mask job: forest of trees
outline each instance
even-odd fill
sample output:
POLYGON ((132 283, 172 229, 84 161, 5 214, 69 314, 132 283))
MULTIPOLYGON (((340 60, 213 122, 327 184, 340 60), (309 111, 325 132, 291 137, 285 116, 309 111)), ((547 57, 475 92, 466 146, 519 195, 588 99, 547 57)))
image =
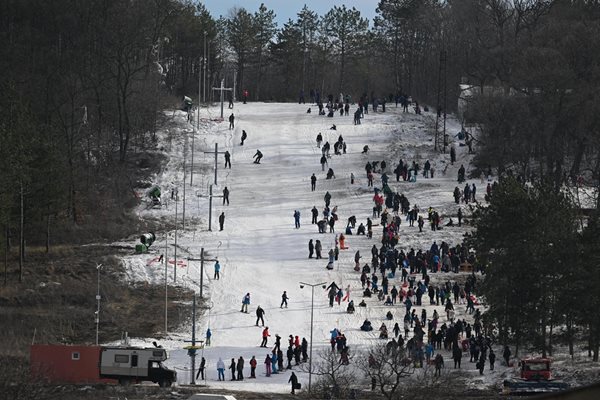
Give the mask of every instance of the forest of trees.
POLYGON ((184 94, 196 98, 201 71, 207 70, 206 94, 223 80, 230 88, 235 82, 237 98, 247 88, 253 101, 297 101, 300 91, 318 90, 322 95, 344 93, 356 100, 365 93, 368 98, 406 94, 431 107, 457 111, 460 84, 471 85, 479 95, 469 98, 463 123, 479 129, 475 166, 482 169, 511 170, 540 184, 532 193, 505 182, 487 210, 481 210, 472 245, 490 267, 485 286, 490 305, 490 315, 499 325, 500 335, 550 351, 553 327, 564 326, 570 339, 583 327, 597 356, 600 328, 597 315, 582 313, 575 304, 597 305, 598 271, 598 216, 578 227, 573 202, 563 203, 560 188, 577 180, 596 190, 593 201, 598 209, 600 180, 600 2, 580 0, 380 0, 374 20, 364 19, 358 10, 341 5, 320 16, 305 5, 294 18, 278 26, 275 12, 262 5, 256 10, 233 8, 226 17, 215 19, 201 2, 182 0, 57 0, 45 2, 11 0, 0 3, 0 194, 0 240, 5 250, 5 264, 14 248, 22 264, 26 245, 48 246, 56 241, 92 241, 89 225, 97 225, 93 232, 101 238, 117 234, 112 228, 134 203, 135 169, 144 161, 139 155, 156 147, 155 132, 161 121, 161 110, 178 106, 184 94), (528 282, 532 275, 540 281, 528 288, 514 287, 508 292, 487 282, 513 280, 515 274, 528 282), (550 220, 545 217, 558 209, 565 212, 550 220), (518 208, 524 219, 519 222, 512 215, 518 208), (504 216, 511 226, 497 223, 504 216))

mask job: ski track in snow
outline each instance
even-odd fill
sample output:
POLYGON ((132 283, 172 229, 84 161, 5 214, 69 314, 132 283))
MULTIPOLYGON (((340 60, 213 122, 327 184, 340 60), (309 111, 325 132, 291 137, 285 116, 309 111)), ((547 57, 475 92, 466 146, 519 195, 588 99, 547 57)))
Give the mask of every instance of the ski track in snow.
MULTIPOLYGON (((380 226, 373 227, 374 237, 347 236, 348 250, 341 250, 333 271, 325 270, 327 251, 334 246, 335 234, 319 234, 316 225, 310 225, 313 204, 322 212, 326 190, 332 194, 332 206, 338 205, 337 233, 343 232, 348 217, 355 215, 359 224, 372 214, 372 191, 367 185, 364 167, 367 161, 386 161, 391 188, 405 194, 412 205, 417 204, 425 217, 429 205, 440 211, 444 223, 458 211, 452 196, 459 166, 463 162, 468 174, 470 155, 456 143, 457 163, 442 174, 450 155, 434 154, 432 135, 425 130, 435 119, 435 113, 407 114, 389 106, 386 113, 369 112, 358 126, 353 125, 352 106, 350 116, 329 118, 305 113, 307 106, 294 104, 240 103, 235 105, 236 128, 229 131, 226 111, 223 123, 204 120, 195 139, 194 184, 190 189, 187 174, 185 231, 181 230, 184 158, 190 170, 191 138, 193 130, 181 111, 165 113, 173 120, 158 134, 160 147, 168 157, 168 162, 151 183, 161 186, 165 207, 147 210, 145 202, 137 209, 141 217, 174 220, 175 210, 170 188, 177 186, 179 191, 179 227, 177 257, 186 264, 177 268, 177 284, 199 291, 200 262, 192 262, 188 266, 185 257, 200 257, 200 248, 204 247, 209 258, 219 258, 221 265, 221 280, 213 280, 213 262, 205 262, 204 290, 209 306, 198 319, 197 337, 202 340, 209 324, 213 333, 211 346, 198 353, 197 366, 202 355, 207 359, 207 382, 211 387, 262 392, 287 392, 289 372, 264 378, 264 360, 268 350, 260 348, 262 327, 255 327, 255 309, 260 304, 266 311, 265 322, 271 334, 268 345, 273 346, 276 332, 281 336, 284 357, 288 334, 310 338, 311 288, 299 289, 299 282, 336 282, 341 288, 351 285, 351 297, 357 306, 362 297, 360 273, 354 271, 354 253, 360 249, 363 264, 369 261, 371 248, 374 243, 380 247, 380 226), (249 360, 253 354, 258 359, 257 380, 217 382, 216 362, 221 356, 227 365, 241 355, 246 359, 245 376, 249 376, 249 360), (208 197, 208 185, 213 183, 214 154, 203 154, 214 150, 214 143, 218 143, 220 151, 229 150, 232 155, 232 169, 224 169, 223 154, 218 155, 218 185, 213 188, 213 194, 221 195, 224 185, 230 189, 230 206, 223 206, 220 198, 214 198, 212 232, 207 231, 208 197), (406 162, 417 161, 421 168, 428 158, 437 172, 434 179, 418 178, 416 183, 396 182, 392 172, 401 157, 406 162), (320 131, 332 147, 329 165, 335 171, 336 179, 326 180, 319 161, 321 154, 314 139, 320 131), (310 238, 322 240, 324 260, 307 259, 307 244, 310 238), (341 133, 347 144, 347 155, 333 155, 333 145, 341 133), (249 291, 252 296, 248 314, 240 313, 242 296, 249 291), (279 309, 281 294, 285 289, 290 297, 288 309, 279 309), (301 228, 295 230, 293 213, 297 208, 301 213, 301 228), (252 157, 257 148, 264 154, 261 164, 253 164, 252 157), (310 177, 314 172, 318 179, 316 192, 310 192, 310 177), (219 232, 218 215, 225 210, 224 231, 219 232), (244 146, 239 145, 242 128, 249 134, 244 146), (365 143, 371 148, 368 155, 360 154, 365 143), (357 179, 354 185, 349 184, 351 171, 357 179), (332 124, 337 124, 337 131, 329 130, 332 124), (190 225, 192 217, 201 224, 190 225)), ((391 332, 394 322, 402 323, 404 304, 386 308, 374 297, 367 300, 368 308, 357 307, 354 315, 345 313, 346 303, 329 308, 326 290, 316 287, 314 303, 314 352, 329 346, 330 330, 337 326, 346 336, 350 347, 355 352, 379 341, 377 329, 384 321, 391 332), (371 321, 376 330, 368 333, 358 330, 365 317, 371 321), (393 311, 394 321, 384 320, 388 309, 393 311)), ((129 280, 164 284, 164 265, 151 261, 165 250, 165 233, 160 231, 148 254, 126 256, 123 261, 129 280)), ((467 229, 454 227, 432 233, 426 224, 422 234, 402 217, 399 249, 428 249, 434 240, 456 245, 467 229)), ((167 365, 177 368, 179 384, 190 382, 190 361, 183 340, 191 339, 191 315, 189 323, 159 342, 171 352, 167 365)), ((498 366, 496 371, 475 381, 485 384, 499 380, 506 368, 498 366)), ((449 117, 446 127, 451 139, 460 129, 460 123, 449 117)), ((454 274, 432 274, 432 283, 452 281, 454 274)), ((201 109, 202 118, 215 118, 219 108, 201 109)), ((174 257, 174 231, 169 231, 169 261, 174 257)), ((445 323, 443 306, 427 306, 427 315, 431 316, 435 307, 445 323)), ((133 345, 149 345, 154 339, 132 338, 133 345)), ((481 200, 486 187, 477 180, 468 180, 476 183, 481 200)), ((475 366, 467 361, 462 366, 476 377, 475 366)), ((309 377, 295 368, 301 382, 305 387, 309 377)), ((456 317, 464 318, 465 305, 458 305, 456 317)), ((167 280, 173 285, 173 265, 169 264, 167 280)), ((380 174, 375 174, 375 186, 381 188, 380 174)), ((120 244, 133 247, 138 238, 120 244)), ((398 286, 401 279, 398 275, 389 282, 398 286)), ((442 351, 449 368, 450 354, 442 351)), ((144 190, 139 190, 140 197, 148 201, 144 190)), ((466 219, 471 213, 463 206, 466 219)), ((419 316, 423 307, 415 307, 419 316)))

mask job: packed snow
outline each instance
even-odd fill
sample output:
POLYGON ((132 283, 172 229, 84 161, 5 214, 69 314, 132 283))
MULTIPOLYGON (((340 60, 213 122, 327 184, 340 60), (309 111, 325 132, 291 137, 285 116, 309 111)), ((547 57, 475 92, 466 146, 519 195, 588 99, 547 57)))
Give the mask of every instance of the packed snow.
MULTIPOLYGON (((362 256, 361 266, 369 262, 373 243, 380 247, 381 226, 374 226, 372 240, 364 236, 346 235, 347 250, 341 250, 333 270, 326 270, 328 250, 335 246, 336 235, 344 232, 348 217, 355 215, 359 224, 372 216, 373 189, 367 186, 365 167, 366 162, 386 160, 390 188, 406 196, 412 205, 417 204, 426 220, 428 206, 436 209, 442 217, 442 227, 451 216, 455 222, 458 209, 452 196, 461 163, 468 170, 471 157, 455 136, 461 129, 460 123, 449 116, 447 130, 457 152, 457 163, 450 165, 450 155, 433 151, 433 128, 435 113, 403 113, 400 107, 388 106, 385 113, 369 111, 359 125, 353 125, 354 104, 349 116, 321 117, 314 106, 311 114, 306 114, 307 105, 272 103, 237 103, 232 111, 225 108, 225 121, 219 122, 219 107, 203 108, 200 112, 200 129, 181 111, 167 112, 170 122, 159 134, 159 147, 169 158, 164 168, 150 183, 162 189, 163 207, 151 208, 145 190, 140 189, 139 194, 143 201, 138 210, 141 218, 175 219, 175 202, 172 198, 172 188, 178 191, 177 277, 174 283, 175 232, 169 231, 167 245, 164 232, 156 232, 157 237, 148 254, 133 254, 122 259, 130 280, 164 285, 165 269, 159 257, 168 248, 167 279, 170 285, 181 285, 199 292, 200 263, 186 258, 199 258, 202 246, 208 258, 217 258, 221 264, 220 279, 215 281, 212 260, 204 263, 203 291, 207 306, 198 317, 197 338, 202 341, 208 326, 212 331, 211 345, 198 352, 196 366, 203 355, 207 361, 205 383, 213 388, 267 392, 289 392, 289 371, 266 378, 264 360, 274 343, 275 333, 281 336, 284 355, 289 334, 310 339, 311 291, 308 287, 300 288, 299 282, 336 284, 345 290, 350 285, 350 297, 357 305, 363 299, 359 272, 354 271, 354 254, 359 249, 362 256), (316 225, 311 224, 311 208, 316 205, 321 215, 326 190, 332 194, 331 207, 336 206, 339 217, 334 233, 319 234, 316 225), (232 169, 224 169, 224 154, 218 154, 218 184, 212 188, 215 195, 221 195, 225 185, 230 190, 230 205, 223 206, 221 197, 213 200, 212 231, 208 231, 208 186, 214 183, 214 143, 220 151, 231 152, 232 169), (422 166, 428 158, 435 172, 435 178, 425 179, 420 174, 416 182, 396 182, 393 170, 400 159, 422 166), (216 362, 220 356, 228 367, 232 359, 242 355, 245 361, 245 381, 231 381, 230 371, 225 371, 226 381, 217 381, 216 362), (271 334, 267 348, 260 348, 262 326, 256 327, 255 309, 259 305, 266 310, 265 323, 271 334), (316 138, 319 131, 332 146, 327 167, 322 172, 316 138), (323 245, 323 260, 308 259, 308 239, 320 239, 323 245), (347 145, 347 154, 333 156, 333 144, 341 134, 347 145), (249 379, 249 360, 254 355, 258 361, 257 380, 249 379), (250 292, 251 300, 248 314, 240 312, 242 297, 250 292), (288 308, 279 308, 284 289, 290 298, 288 308), (260 164, 253 164, 253 157, 258 148, 265 155, 260 164), (296 230, 293 216, 295 209, 301 212, 301 226, 296 230), (190 182, 192 141, 194 145, 193 186, 190 182), (317 176, 316 190, 311 192, 310 179, 312 172, 317 176), (236 128, 230 130, 227 120, 233 110, 236 128), (218 215, 225 213, 224 231, 219 231, 218 215), (335 171, 335 179, 324 179, 328 166, 335 171), (239 145, 242 128, 248 135, 244 145, 239 145), (366 144, 370 149, 367 155, 361 152, 366 144), (182 216, 185 200, 185 231, 182 216), (349 179, 352 172, 356 178, 353 185, 349 179), (184 198, 184 163, 186 186, 184 198)), ((347 302, 329 307, 327 291, 318 286, 314 294, 314 353, 329 346, 330 331, 337 327, 346 337, 352 353, 384 340, 378 338, 378 328, 384 321, 390 331, 396 321, 401 327, 405 309, 401 303, 389 308, 374 297, 367 299, 367 308, 356 307, 354 315, 346 313, 347 302), (364 333, 359 328, 367 317, 376 329, 364 333), (387 321, 384 314, 392 309, 394 321, 387 321)), ((438 231, 430 231, 427 220, 422 233, 402 216, 398 249, 429 249, 432 243, 445 241, 452 246, 460 242, 468 227, 445 227, 438 231)), ((167 365, 178 369, 178 384, 190 383, 190 360, 184 347, 191 336, 191 323, 158 342, 171 352, 167 365)), ((498 381, 507 368, 499 367, 500 355, 495 372, 480 377, 473 364, 463 357, 463 369, 473 376, 475 385, 498 381)), ((430 317, 437 308, 441 323, 446 322, 443 306, 430 306, 425 296, 422 307, 416 306, 418 316, 425 307, 430 317)), ((456 277, 453 273, 433 273, 432 282, 443 283, 456 277)), ((482 202, 487 181, 466 180, 478 188, 477 199, 482 202)), ((132 344, 149 346, 153 339, 133 338, 132 344)), ((293 367, 301 383, 307 385, 308 375, 293 367)), ((389 283, 400 288, 402 275, 398 273, 389 283)), ((457 305, 457 318, 465 317, 465 305, 457 305)), ((380 174, 375 174, 375 187, 382 188, 380 174)), ((450 353, 443 351, 447 369, 451 359, 450 353)), ((471 211, 462 203, 463 212, 467 221, 471 211)), ((147 317, 162 319, 162 315, 147 317)), ((135 238, 126 245, 133 246, 135 238)))

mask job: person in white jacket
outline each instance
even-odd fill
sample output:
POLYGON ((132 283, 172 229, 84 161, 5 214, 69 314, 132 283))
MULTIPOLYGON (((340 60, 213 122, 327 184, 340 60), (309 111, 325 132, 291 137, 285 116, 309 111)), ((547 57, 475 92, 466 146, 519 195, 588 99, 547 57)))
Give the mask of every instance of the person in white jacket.
POLYGON ((225 378, 224 372, 225 368, 225 365, 222 359, 220 357, 216 365, 217 367, 218 375, 218 379, 219 381, 223 380, 224 382, 225 378))

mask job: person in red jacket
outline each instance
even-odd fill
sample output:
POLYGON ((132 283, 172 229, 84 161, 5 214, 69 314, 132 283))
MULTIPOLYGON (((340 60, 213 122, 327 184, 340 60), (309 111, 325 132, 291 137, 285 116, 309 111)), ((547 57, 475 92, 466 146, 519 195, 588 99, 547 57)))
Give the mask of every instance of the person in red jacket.
POLYGON ((267 338, 270 337, 269 330, 268 332, 269 327, 265 327, 265 328, 262 333, 262 341, 260 347, 267 347, 267 338))

